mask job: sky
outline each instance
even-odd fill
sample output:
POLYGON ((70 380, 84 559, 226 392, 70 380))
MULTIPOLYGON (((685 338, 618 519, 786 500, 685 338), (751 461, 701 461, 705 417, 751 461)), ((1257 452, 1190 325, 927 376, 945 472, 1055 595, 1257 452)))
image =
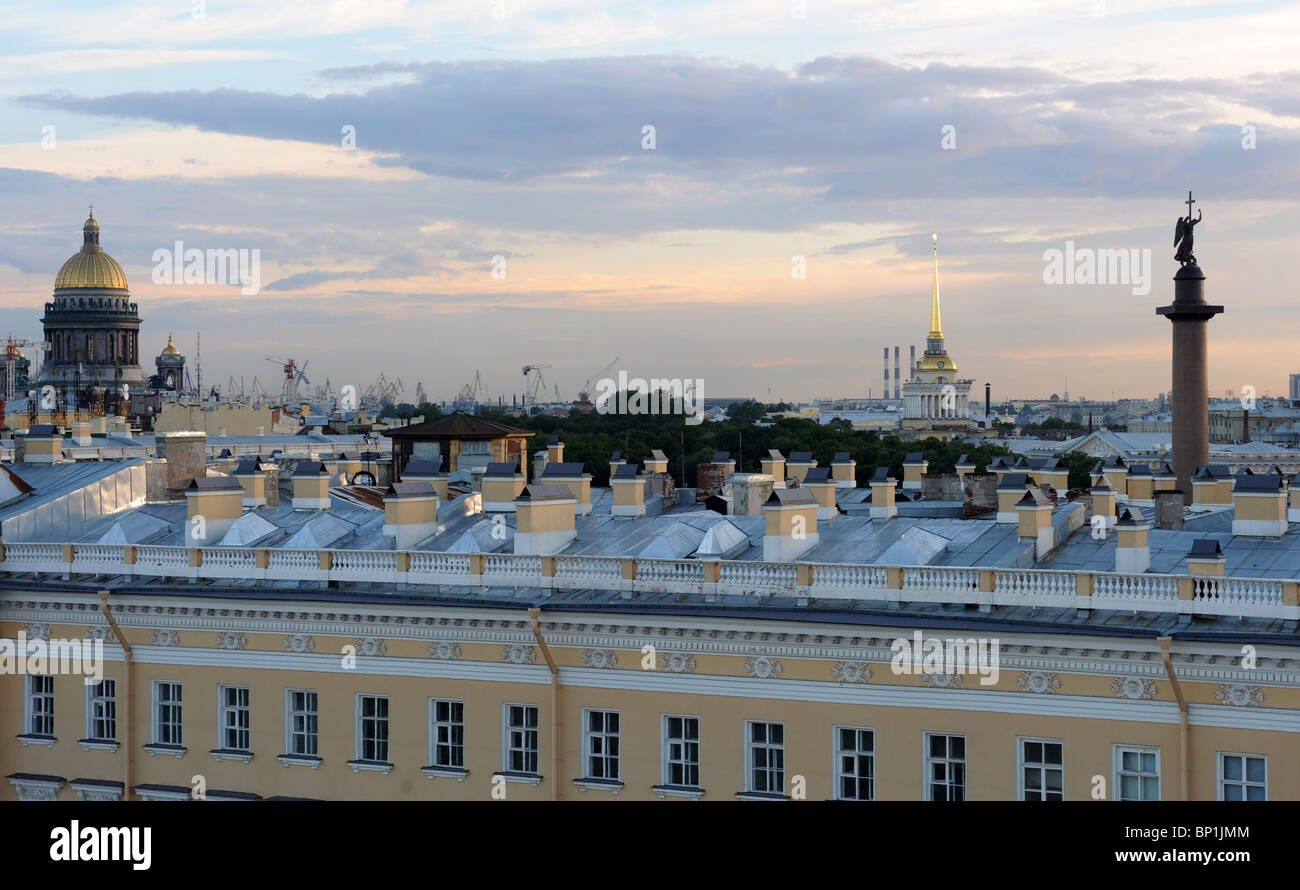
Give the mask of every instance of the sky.
POLYGON ((265 356, 295 357, 314 384, 369 386, 380 374, 447 401, 478 372, 492 400, 523 390, 522 365, 543 363, 547 390, 569 400, 607 365, 636 377, 700 379, 704 395, 784 400, 880 395, 882 347, 922 348, 929 325, 932 233, 938 233, 944 334, 962 374, 1002 398, 1072 397, 1150 397, 1170 387, 1170 324, 1154 310, 1172 299, 1174 227, 1191 189, 1203 218, 1194 239, 1209 301, 1227 307, 1210 325, 1210 393, 1286 394, 1294 341, 1291 264, 1300 243, 1300 76, 1294 48, 1300 2, 1194 2, 1095 0, 700 0, 696 2, 468 0, 462 2, 197 0, 62 2, 6 2, 0 37, 0 333, 40 340, 39 317, 61 263, 78 250, 88 205, 94 204, 104 249, 123 265, 142 316, 141 355, 157 355, 171 332, 192 366, 200 332, 204 383, 279 386, 279 368, 265 356), (183 248, 260 251, 257 293, 234 282, 155 283, 156 252, 183 248), (1128 281, 1049 283, 1047 252, 1136 251, 1128 281))

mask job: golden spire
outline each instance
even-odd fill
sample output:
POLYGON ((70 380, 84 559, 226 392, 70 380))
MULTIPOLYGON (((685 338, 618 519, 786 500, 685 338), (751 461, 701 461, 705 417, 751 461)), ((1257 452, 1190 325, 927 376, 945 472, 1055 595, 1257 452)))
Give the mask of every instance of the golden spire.
POLYGON ((931 327, 928 337, 932 339, 942 339, 943 335, 941 327, 938 274, 937 249, 937 233, 932 233, 933 245, 933 272, 931 318, 931 327))

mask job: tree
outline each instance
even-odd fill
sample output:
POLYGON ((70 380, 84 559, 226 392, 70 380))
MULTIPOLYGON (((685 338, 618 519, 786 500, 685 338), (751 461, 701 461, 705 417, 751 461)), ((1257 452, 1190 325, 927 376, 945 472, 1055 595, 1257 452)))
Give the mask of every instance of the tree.
POLYGON ((766 407, 755 400, 750 399, 745 401, 735 403, 728 407, 726 413, 729 421, 739 424, 753 424, 761 420, 768 413, 766 407))

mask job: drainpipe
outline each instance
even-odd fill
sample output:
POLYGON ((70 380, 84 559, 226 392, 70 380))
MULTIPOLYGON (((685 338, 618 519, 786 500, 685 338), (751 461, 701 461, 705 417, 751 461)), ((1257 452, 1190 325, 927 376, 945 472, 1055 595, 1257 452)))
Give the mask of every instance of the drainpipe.
POLYGON ((1180 766, 1181 794, 1181 801, 1189 801, 1189 765, 1188 761, 1189 735, 1188 707, 1171 662, 1170 649, 1172 638, 1167 635, 1158 638, 1165 669, 1175 693, 1179 709, 1180 766))
POLYGON ((123 708, 118 712, 124 715, 123 726, 123 744, 125 759, 123 799, 129 801, 133 784, 132 712, 131 687, 132 649, 122 630, 114 618, 108 606, 109 590, 102 590, 98 593, 100 601, 100 609, 123 650, 123 708))
POLYGON ((558 763, 559 757, 558 716, 558 669, 542 636, 539 625, 540 609, 535 607, 528 610, 533 634, 551 673, 551 735, 552 759, 551 774, 552 774, 551 801, 557 800, 559 781, 558 763))

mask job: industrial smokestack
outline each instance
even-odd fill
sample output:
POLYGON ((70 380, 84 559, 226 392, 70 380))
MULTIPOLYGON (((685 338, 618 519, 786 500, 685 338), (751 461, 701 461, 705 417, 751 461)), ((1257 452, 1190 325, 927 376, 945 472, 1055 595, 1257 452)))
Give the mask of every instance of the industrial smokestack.
POLYGON ((910 348, 909 380, 913 375, 913 370, 916 366, 916 348, 913 344, 910 348))
POLYGON ((883 398, 888 400, 890 391, 889 355, 889 346, 883 347, 883 373, 884 381, 883 398))
POLYGON ((900 381, 900 346, 894 346, 894 382, 893 397, 896 401, 901 398, 900 381))
POLYGON ((991 385, 986 381, 985 388, 985 413, 987 418, 991 418, 991 385))

